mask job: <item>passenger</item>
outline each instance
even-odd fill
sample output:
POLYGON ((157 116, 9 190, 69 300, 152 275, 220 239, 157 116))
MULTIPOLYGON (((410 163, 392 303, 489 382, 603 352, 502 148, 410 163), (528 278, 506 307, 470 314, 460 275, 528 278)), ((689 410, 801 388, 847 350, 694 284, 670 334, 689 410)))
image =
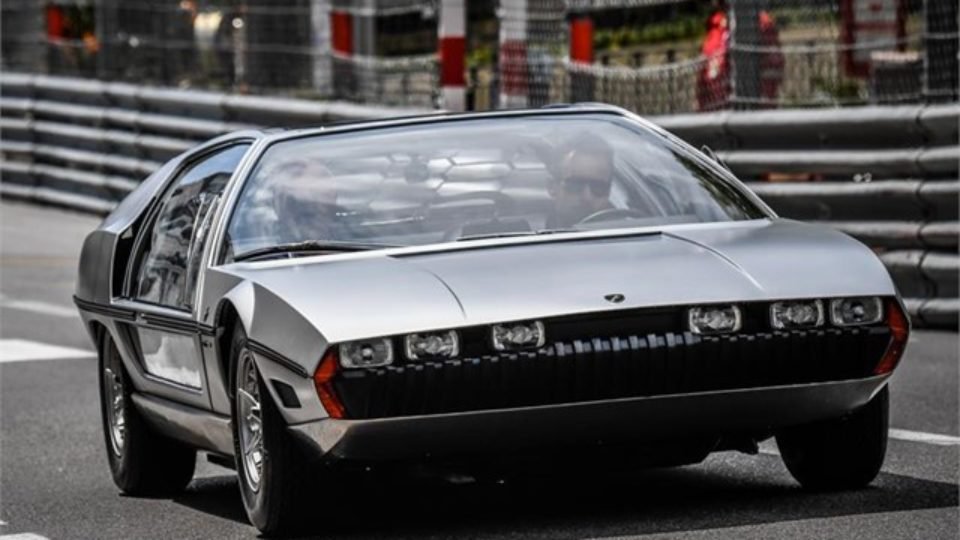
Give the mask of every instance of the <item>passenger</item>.
POLYGON ((323 163, 314 159, 303 159, 285 163, 271 174, 278 176, 272 187, 273 207, 277 216, 277 229, 276 233, 278 243, 297 242, 311 240, 340 240, 343 232, 337 221, 337 213, 342 209, 337 203, 338 191, 331 172, 323 163))
POLYGON ((548 183, 548 191, 554 202, 553 212, 546 220, 545 227, 549 229, 566 228, 573 226, 590 216, 603 210, 614 208, 609 199, 614 171, 614 151, 607 143, 597 136, 588 134, 575 139, 561 157, 559 179, 548 183))

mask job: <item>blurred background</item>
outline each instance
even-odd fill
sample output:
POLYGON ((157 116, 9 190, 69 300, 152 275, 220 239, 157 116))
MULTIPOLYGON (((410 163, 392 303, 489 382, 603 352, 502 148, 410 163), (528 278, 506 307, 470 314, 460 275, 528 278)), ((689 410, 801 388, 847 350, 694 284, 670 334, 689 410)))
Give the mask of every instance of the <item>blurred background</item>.
POLYGON ((573 101, 603 101, 648 114, 669 114, 725 109, 945 102, 957 100, 957 1, 947 0, 502 0, 446 2, 442 0, 4 0, 2 8, 3 68, 10 70, 178 87, 424 107, 444 107, 442 75, 453 70, 465 90, 465 102, 451 107, 472 110, 573 101), (449 37, 460 39, 453 49, 439 46, 449 37))
POLYGON ((3 503, 0 507, 0 538, 238 538, 251 536, 233 474, 201 460, 192 488, 172 500, 119 497, 104 464, 95 354, 73 302, 82 239, 127 195, 171 157, 232 129, 317 125, 423 113, 545 106, 588 101, 611 103, 634 111, 722 161, 781 216, 819 223, 850 234, 877 252, 901 292, 915 330, 891 391, 890 442, 884 471, 872 489, 849 493, 800 493, 769 445, 757 457, 725 452, 697 467, 637 475, 617 470, 616 480, 577 481, 573 466, 555 481, 385 486, 368 482, 375 499, 344 519, 340 536, 406 535, 510 537, 791 538, 955 538, 958 527, 958 329, 960 310, 960 120, 957 0, 65 0, 0 0, 0 433, 3 503))
POLYGON ((877 251, 894 277, 915 324, 956 329, 958 321, 960 157, 958 83, 958 0, 4 0, 2 6, 0 95, 0 195, 104 215, 171 156, 224 132, 251 127, 317 125, 445 110, 473 111, 601 101, 640 113, 699 148, 706 146, 782 216, 823 223, 853 235, 877 251))

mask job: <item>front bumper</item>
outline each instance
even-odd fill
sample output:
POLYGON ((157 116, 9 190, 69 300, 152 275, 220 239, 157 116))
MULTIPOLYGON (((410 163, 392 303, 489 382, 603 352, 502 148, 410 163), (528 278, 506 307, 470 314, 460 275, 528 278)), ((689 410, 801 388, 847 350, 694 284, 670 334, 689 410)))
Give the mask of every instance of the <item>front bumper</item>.
POLYGON ((699 436, 718 436, 771 430, 841 416, 866 404, 886 383, 888 375, 853 380, 619 399, 469 412, 356 420, 325 419, 288 428, 317 455, 350 460, 387 460, 504 453, 582 445, 665 442, 699 436))

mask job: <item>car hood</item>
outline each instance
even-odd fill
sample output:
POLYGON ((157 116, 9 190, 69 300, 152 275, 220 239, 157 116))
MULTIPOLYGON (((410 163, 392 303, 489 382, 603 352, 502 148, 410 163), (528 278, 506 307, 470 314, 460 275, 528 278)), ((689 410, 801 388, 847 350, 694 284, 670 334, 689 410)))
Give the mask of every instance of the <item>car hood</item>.
POLYGON ((238 270, 262 293, 281 300, 317 327, 328 343, 368 337, 579 313, 671 305, 739 302, 789 298, 896 294, 891 279, 877 257, 861 243, 827 228, 783 220, 765 221, 680 227, 623 235, 583 238, 569 236, 477 246, 456 246, 451 249, 343 256, 313 257, 280 262, 237 264, 238 270), (606 298, 616 294, 617 303, 606 298))

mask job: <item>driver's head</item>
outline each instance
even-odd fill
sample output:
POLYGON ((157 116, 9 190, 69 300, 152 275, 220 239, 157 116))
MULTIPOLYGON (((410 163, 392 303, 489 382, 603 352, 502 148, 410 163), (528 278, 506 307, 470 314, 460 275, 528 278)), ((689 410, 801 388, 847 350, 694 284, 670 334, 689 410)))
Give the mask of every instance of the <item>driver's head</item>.
POLYGON ((273 173, 276 177, 273 183, 273 205, 280 225, 286 236, 282 241, 293 241, 329 239, 337 206, 338 191, 329 169, 318 160, 307 158, 290 161, 278 167, 273 173))
POLYGON ((600 138, 591 134, 585 134, 572 141, 563 154, 558 179, 549 185, 548 190, 555 203, 556 218, 559 226, 570 226, 599 211, 612 207, 609 199, 614 171, 614 156, 612 148, 600 138))

